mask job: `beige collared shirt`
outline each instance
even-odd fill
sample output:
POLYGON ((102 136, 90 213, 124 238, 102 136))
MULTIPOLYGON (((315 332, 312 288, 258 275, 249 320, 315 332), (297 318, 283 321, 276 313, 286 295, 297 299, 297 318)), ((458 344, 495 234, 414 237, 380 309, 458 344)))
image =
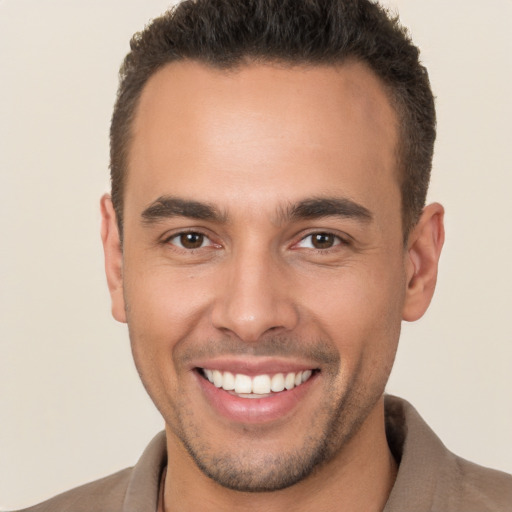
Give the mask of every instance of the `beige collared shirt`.
MULTIPOLYGON (((458 457, 447 450, 439 439, 409 403, 396 397, 386 396, 386 432, 391 450, 399 463, 398 476, 383 512, 512 512, 512 476, 501 472, 481 467, 458 457)), ((22 512, 157 512, 160 482, 167 458, 165 436, 162 431, 152 440, 135 466, 105 478, 77 488, 28 509, 22 512)), ((179 511, 179 504, 169 506, 179 511)))

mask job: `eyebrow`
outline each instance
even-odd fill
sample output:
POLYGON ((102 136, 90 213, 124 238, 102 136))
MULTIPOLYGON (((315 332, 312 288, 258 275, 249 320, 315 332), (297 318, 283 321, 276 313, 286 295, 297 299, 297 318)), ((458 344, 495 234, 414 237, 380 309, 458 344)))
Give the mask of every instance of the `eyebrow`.
POLYGON ((209 220, 219 222, 225 222, 226 216, 211 204, 169 196, 161 196, 144 209, 141 215, 144 223, 149 224, 153 224, 161 220, 176 217, 184 217, 202 220, 209 220))
POLYGON ((373 218, 372 213, 365 207, 348 198, 328 197, 318 197, 304 200, 289 206, 281 215, 284 219, 301 220, 317 219, 324 217, 340 217, 346 219, 353 219, 365 222, 370 222, 373 218))
MULTIPOLYGON (((346 219, 354 219, 365 222, 371 221, 373 217, 372 213, 365 207, 347 198, 325 197, 304 199, 281 210, 279 217, 281 222, 303 220, 310 220, 325 217, 340 217, 346 219)), ((222 223, 226 222, 227 216, 219 211, 215 206, 207 203, 170 196, 161 196, 144 209, 141 215, 144 223, 150 225, 156 223, 161 220, 176 217, 185 217, 200 220, 207 220, 222 223)))

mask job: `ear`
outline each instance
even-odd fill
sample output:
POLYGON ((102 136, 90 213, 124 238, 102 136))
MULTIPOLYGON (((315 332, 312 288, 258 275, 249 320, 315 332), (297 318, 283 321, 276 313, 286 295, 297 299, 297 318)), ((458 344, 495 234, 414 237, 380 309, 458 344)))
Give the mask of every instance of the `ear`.
POLYGON ((125 305, 123 291, 123 257, 121 244, 116 220, 116 216, 110 195, 106 194, 101 199, 100 203, 102 220, 101 227, 101 235, 104 251, 106 276, 112 304, 112 314, 115 319, 120 322, 126 322, 125 305))
POLYGON ((444 240, 444 209, 440 204, 434 203, 425 207, 418 223, 409 235, 406 257, 406 266, 407 286, 402 316, 405 321, 414 321, 422 317, 429 305, 433 296, 437 280, 438 264, 444 240))

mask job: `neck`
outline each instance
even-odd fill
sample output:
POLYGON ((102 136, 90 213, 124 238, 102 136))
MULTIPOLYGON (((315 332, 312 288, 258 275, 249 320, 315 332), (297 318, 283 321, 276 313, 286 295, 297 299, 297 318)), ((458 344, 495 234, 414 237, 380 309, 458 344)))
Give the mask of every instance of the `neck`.
POLYGON ((334 458, 299 483, 280 491, 257 493, 245 493, 224 488, 205 476, 197 467, 180 444, 177 443, 171 433, 167 432, 169 460, 159 512, 190 511, 217 512, 225 510, 250 512, 264 510, 271 512, 291 511, 298 512, 308 511, 327 512, 342 510, 349 512, 382 512, 395 480, 398 467, 390 452, 385 434, 383 397, 381 398, 358 431, 334 458))

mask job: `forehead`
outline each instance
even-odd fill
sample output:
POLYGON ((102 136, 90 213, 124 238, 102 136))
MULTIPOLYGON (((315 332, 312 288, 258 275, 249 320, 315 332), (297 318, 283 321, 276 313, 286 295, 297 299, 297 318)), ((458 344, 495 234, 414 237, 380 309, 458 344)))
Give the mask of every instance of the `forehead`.
POLYGON ((333 195, 333 191, 364 203, 385 200, 385 189, 378 198, 375 193, 376 184, 397 188, 396 163, 397 129, 396 115, 378 78, 363 64, 351 61, 339 66, 284 66, 264 64, 247 64, 233 70, 218 70, 190 60, 168 64, 152 76, 143 90, 134 120, 132 144, 130 149, 125 205, 128 210, 130 204, 139 210, 163 194, 176 194, 215 203, 224 201, 223 207, 228 208, 236 196, 243 196, 246 206, 254 196, 255 205, 264 196, 269 203, 283 199, 294 201, 313 195, 333 195))

